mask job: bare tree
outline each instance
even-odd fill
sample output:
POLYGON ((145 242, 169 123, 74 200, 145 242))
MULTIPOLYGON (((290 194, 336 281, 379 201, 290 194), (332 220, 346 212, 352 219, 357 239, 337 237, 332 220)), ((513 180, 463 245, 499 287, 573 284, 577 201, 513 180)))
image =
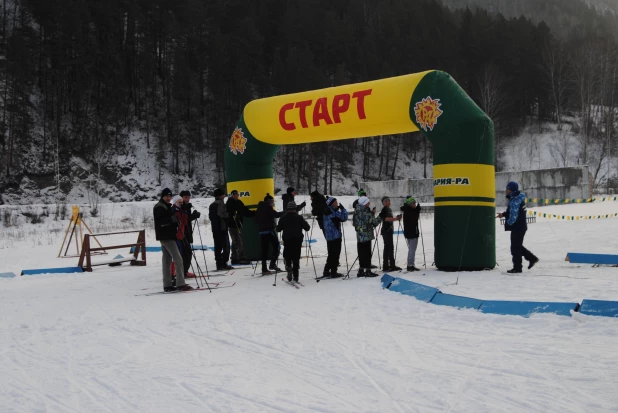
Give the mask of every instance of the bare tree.
POLYGON ((567 91, 571 80, 568 56, 562 42, 552 37, 545 42, 542 58, 543 62, 541 69, 544 74, 551 93, 551 98, 554 109, 555 120, 558 125, 558 131, 562 131, 562 117, 567 104, 566 99, 567 91))

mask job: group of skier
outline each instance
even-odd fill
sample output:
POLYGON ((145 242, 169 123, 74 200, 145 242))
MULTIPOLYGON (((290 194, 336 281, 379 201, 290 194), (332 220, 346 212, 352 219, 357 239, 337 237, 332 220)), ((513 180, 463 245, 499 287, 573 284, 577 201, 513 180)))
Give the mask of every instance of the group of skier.
MULTIPOLYGON (((278 263, 280 252, 279 232, 284 245, 283 257, 288 281, 298 281, 301 252, 305 235, 312 228, 299 213, 307 203, 295 204, 296 190, 289 187, 282 198, 284 206, 283 211, 276 211, 273 196, 267 193, 254 212, 240 200, 238 191, 233 190, 225 203, 225 192, 218 188, 214 192, 215 201, 209 206, 209 217, 213 234, 216 270, 228 270, 234 268, 229 265, 231 240, 231 265, 248 265, 252 263, 246 257, 242 235, 244 217, 255 217, 260 238, 262 275, 269 275, 272 271, 281 272, 278 263)), ((403 223, 403 234, 408 247, 407 271, 420 271, 415 265, 416 251, 421 234, 419 226, 421 207, 413 196, 407 197, 400 209, 401 213, 394 215, 389 197, 381 198, 382 208, 379 214, 362 188, 353 204, 353 226, 356 232, 359 269, 357 277, 377 277, 371 261, 377 242, 371 247, 377 233, 381 235, 383 242, 383 257, 382 270, 387 271, 398 271, 402 269, 395 264, 395 248, 394 244, 395 222, 403 223)), ((153 211, 155 224, 156 237, 161 243, 163 255, 163 282, 165 291, 193 289, 185 283, 192 258, 193 228, 191 222, 199 218, 201 213, 192 209, 190 191, 183 191, 176 196, 166 187, 153 211)), ((323 233, 327 243, 327 258, 321 278, 335 278, 344 276, 338 272, 344 234, 343 223, 349 220, 348 210, 334 197, 323 195, 316 191, 311 193, 311 212, 323 233)), ((511 232, 511 253, 513 257, 513 268, 508 273, 522 273, 522 256, 529 262, 528 269, 532 267, 540 260, 522 245, 527 228, 525 202, 525 195, 519 191, 518 183, 509 182, 507 189, 509 204, 506 212, 497 214, 497 218, 505 218, 505 229, 511 232)))
MULTIPOLYGON (((306 202, 297 205, 295 201, 296 192, 294 188, 288 188, 282 198, 285 210, 278 212, 274 206, 274 198, 267 193, 255 210, 251 210, 240 200, 238 191, 232 190, 226 203, 224 190, 216 189, 213 194, 215 199, 209 208, 209 218, 213 234, 216 270, 228 270, 234 268, 228 264, 231 255, 231 265, 248 265, 252 263, 246 257, 242 235, 244 217, 255 217, 261 245, 262 275, 283 271, 278 265, 280 251, 279 232, 284 245, 283 258, 289 281, 298 281, 300 256, 305 235, 311 228, 307 221, 298 213, 306 207, 306 202)), ((393 236, 394 232, 394 223, 403 220, 404 235, 409 247, 407 270, 418 271, 414 264, 417 241, 420 234, 418 225, 420 206, 413 197, 408 197, 401 209, 403 213, 393 217, 390 199, 386 197, 382 199, 383 208, 377 216, 364 190, 360 190, 354 205, 353 225, 356 231, 359 268, 358 277, 376 277, 371 260, 374 250, 371 246, 378 226, 384 243, 384 271, 402 270, 395 265, 393 236)), ((163 254, 163 282, 165 291, 192 289, 185 282, 192 259, 193 227, 191 223, 200 217, 200 213, 192 208, 190 191, 183 191, 173 198, 171 190, 167 188, 162 191, 160 200, 154 207, 156 238, 161 242, 163 254)), ((328 255, 321 279, 343 277, 338 271, 343 241, 343 223, 348 221, 348 212, 335 197, 327 197, 316 191, 311 194, 311 212, 326 237, 328 255)))

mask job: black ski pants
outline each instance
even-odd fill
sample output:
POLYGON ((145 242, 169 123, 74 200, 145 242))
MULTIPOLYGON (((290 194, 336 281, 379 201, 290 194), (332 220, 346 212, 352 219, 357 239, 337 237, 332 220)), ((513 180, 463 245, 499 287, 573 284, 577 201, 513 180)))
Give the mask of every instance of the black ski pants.
POLYGON ((327 241, 327 248, 328 254, 326 264, 323 273, 326 274, 336 274, 341 252, 342 244, 342 239, 341 238, 331 241, 327 241))
POLYGON ((359 264, 360 268, 370 270, 371 268, 371 259, 372 249, 371 247, 372 241, 368 241, 364 242, 357 242, 357 248, 359 264))
POLYGON ((271 245, 273 249, 273 254, 270 260, 273 262, 277 260, 279 255, 280 249, 280 245, 277 236, 273 230, 267 233, 262 233, 260 234, 262 253, 262 265, 263 269, 267 268, 267 264, 269 248, 271 245))
POLYGON ((228 263, 230 254, 230 243, 228 234, 228 230, 220 230, 216 231, 213 231, 214 245, 214 251, 217 268, 218 269, 225 266, 228 263))
POLYGON ((394 248, 394 243, 393 232, 389 232, 386 234, 382 234, 384 244, 383 255, 383 268, 395 267, 394 248))
POLYGON ((286 268, 291 267, 295 276, 298 276, 299 272, 300 264, 300 260, 303 242, 304 238, 301 237, 297 238, 286 239, 284 242, 284 247, 283 256, 286 264, 286 268))
POLYGON ((528 261, 530 261, 537 257, 533 254, 523 246, 524 236, 525 238, 526 231, 511 231, 511 252, 512 256, 513 268, 517 270, 522 270, 522 256, 528 261))

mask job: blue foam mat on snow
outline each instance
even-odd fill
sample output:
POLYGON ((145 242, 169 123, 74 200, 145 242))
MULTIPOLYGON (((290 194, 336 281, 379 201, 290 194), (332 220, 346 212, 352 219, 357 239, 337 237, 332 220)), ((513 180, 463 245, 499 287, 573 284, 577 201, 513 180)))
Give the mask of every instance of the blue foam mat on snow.
POLYGON ((82 273, 83 269, 80 267, 64 267, 62 268, 54 268, 38 269, 34 269, 22 270, 21 275, 27 275, 48 274, 54 274, 58 273, 62 274, 69 273, 82 273))
POLYGON ((570 253, 570 251, 567 255, 567 259, 570 263, 575 264, 586 264, 609 265, 618 265, 618 255, 608 254, 598 254, 576 253, 570 253))
POLYGON ((384 274, 381 278, 382 287, 385 288, 389 288, 392 283, 392 282, 396 280, 396 278, 391 276, 388 274, 384 274))
POLYGON ((411 281, 399 278, 396 278, 391 284, 389 288, 390 291, 398 292, 402 294, 411 296, 421 301, 430 302, 439 290, 435 288, 416 283, 411 281))
POLYGON ((460 296, 447 294, 440 292, 436 293, 431 302, 432 304, 455 307, 458 308, 463 308, 478 309, 482 305, 483 301, 478 299, 460 296))
POLYGON ((618 317, 618 301, 592 300, 584 299, 580 307, 579 312, 586 315, 596 316, 613 317, 618 317))
POLYGON ((515 315, 525 317, 529 317, 533 314, 542 313, 549 313, 564 316, 571 316, 571 311, 578 311, 579 303, 544 302, 509 301, 500 301, 484 300, 479 309, 482 313, 487 313, 505 315, 515 315))

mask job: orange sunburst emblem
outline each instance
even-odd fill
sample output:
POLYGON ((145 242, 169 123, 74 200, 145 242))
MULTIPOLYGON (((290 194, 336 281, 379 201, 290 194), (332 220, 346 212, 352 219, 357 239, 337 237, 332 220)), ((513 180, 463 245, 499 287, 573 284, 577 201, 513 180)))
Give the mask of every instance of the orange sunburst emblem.
POLYGON ((439 108, 441 107, 440 99, 433 99, 429 96, 423 99, 415 105, 415 110, 416 120, 424 131, 428 131, 428 129, 432 131, 436 124, 438 119, 442 115, 443 111, 439 108))
POLYGON ((242 129, 236 127, 230 140, 229 148, 234 155, 237 155, 238 153, 243 154, 246 148, 247 137, 245 139, 242 129))

